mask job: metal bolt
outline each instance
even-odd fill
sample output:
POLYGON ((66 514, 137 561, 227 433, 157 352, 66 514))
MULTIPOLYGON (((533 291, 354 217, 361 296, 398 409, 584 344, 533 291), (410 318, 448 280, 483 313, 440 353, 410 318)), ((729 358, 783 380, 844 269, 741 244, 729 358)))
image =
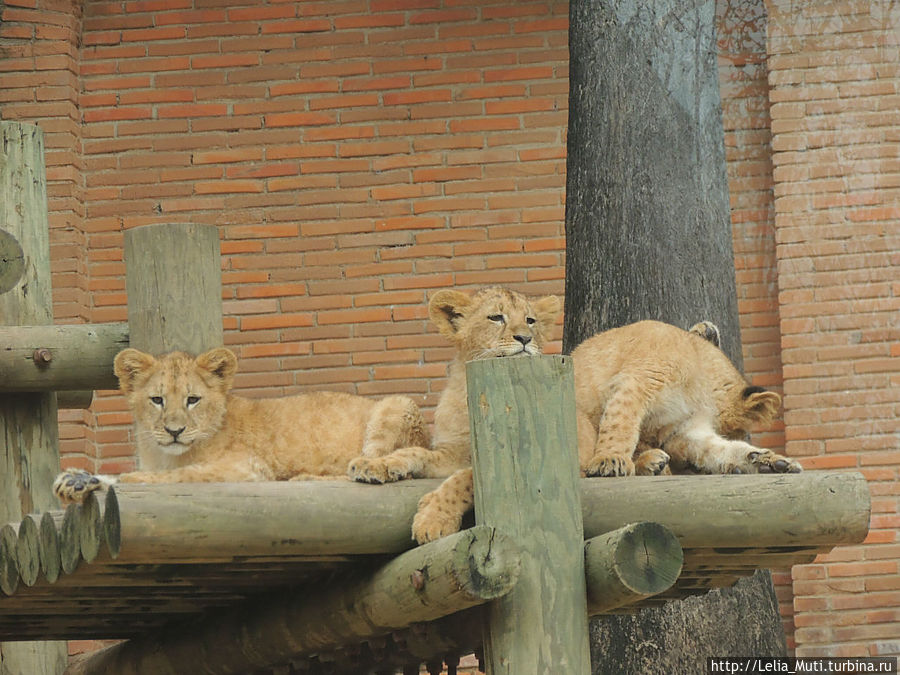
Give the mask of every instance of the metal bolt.
POLYGON ((34 351, 32 357, 34 363, 39 366, 48 364, 52 361, 53 355, 49 348, 39 348, 34 351))

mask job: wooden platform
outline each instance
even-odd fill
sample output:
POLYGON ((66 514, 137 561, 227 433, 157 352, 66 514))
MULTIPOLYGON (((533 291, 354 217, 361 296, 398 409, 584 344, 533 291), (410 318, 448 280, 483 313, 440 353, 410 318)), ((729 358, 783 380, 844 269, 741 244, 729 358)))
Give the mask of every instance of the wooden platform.
MULTIPOLYGON (((85 505, 3 526, 0 538, 0 640, 99 638, 141 638, 184 625, 195 626, 234 608, 265 606, 289 597, 293 603, 371 572, 413 546, 409 533, 417 501, 440 481, 418 479, 380 487, 340 482, 239 483, 235 484, 117 485, 105 499, 90 498, 85 505)), ((730 585, 760 568, 781 569, 807 562, 839 545, 860 542, 868 533, 869 491, 861 474, 812 472, 781 476, 701 476, 581 480, 585 539, 640 521, 660 523, 676 534, 685 554, 681 574, 670 590, 615 612, 625 612, 730 585)), ((409 628, 408 624, 389 627, 393 632, 409 628)))

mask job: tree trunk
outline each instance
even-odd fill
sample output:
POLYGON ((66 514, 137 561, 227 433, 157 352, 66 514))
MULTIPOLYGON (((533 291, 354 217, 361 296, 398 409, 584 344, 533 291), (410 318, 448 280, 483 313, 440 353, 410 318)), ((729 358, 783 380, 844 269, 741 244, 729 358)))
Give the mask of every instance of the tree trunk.
MULTIPOLYGON (((567 241, 566 304, 563 350, 567 352, 592 333, 643 319, 658 319, 686 328, 701 320, 711 320, 720 327, 724 351, 741 367, 732 242, 716 56, 715 1, 637 0, 572 1, 570 8, 570 107, 568 139, 566 231, 567 241)), ((705 672, 707 656, 785 655, 786 647, 770 575, 764 571, 730 589, 636 614, 600 618, 591 622, 593 673, 642 673, 705 672)))

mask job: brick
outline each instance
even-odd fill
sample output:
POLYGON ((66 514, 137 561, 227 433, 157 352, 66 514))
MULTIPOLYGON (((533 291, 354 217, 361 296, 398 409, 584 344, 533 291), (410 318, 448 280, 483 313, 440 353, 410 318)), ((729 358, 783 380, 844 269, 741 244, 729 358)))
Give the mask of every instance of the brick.
POLYGON ((337 121, 333 114, 318 112, 303 112, 299 113, 276 113, 265 115, 265 123, 267 127, 311 126, 316 125, 334 124, 337 121))
POLYGON ((263 23, 261 29, 262 34, 285 33, 304 33, 330 31, 332 30, 332 22, 326 19, 297 19, 293 20, 288 20, 263 23))
POLYGON ((281 328, 313 325, 313 317, 308 314, 272 314, 274 315, 252 316, 242 317, 240 320, 240 329, 249 331, 260 330, 275 328, 281 328))

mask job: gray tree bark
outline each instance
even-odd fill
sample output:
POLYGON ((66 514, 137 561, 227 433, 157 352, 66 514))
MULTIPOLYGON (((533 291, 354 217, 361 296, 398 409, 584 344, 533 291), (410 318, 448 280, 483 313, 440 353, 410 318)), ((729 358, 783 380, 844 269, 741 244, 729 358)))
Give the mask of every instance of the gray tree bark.
MULTIPOLYGON (((723 348, 739 368, 742 364, 716 55, 715 0, 572 0, 570 7, 570 88, 566 220, 567 254, 564 352, 593 333, 642 319, 653 318, 684 327, 706 318, 720 326, 723 348)), ((786 647, 770 575, 765 571, 726 590, 639 613, 595 619, 591 626, 593 673, 639 674, 705 672, 707 656, 785 655, 786 647)))

